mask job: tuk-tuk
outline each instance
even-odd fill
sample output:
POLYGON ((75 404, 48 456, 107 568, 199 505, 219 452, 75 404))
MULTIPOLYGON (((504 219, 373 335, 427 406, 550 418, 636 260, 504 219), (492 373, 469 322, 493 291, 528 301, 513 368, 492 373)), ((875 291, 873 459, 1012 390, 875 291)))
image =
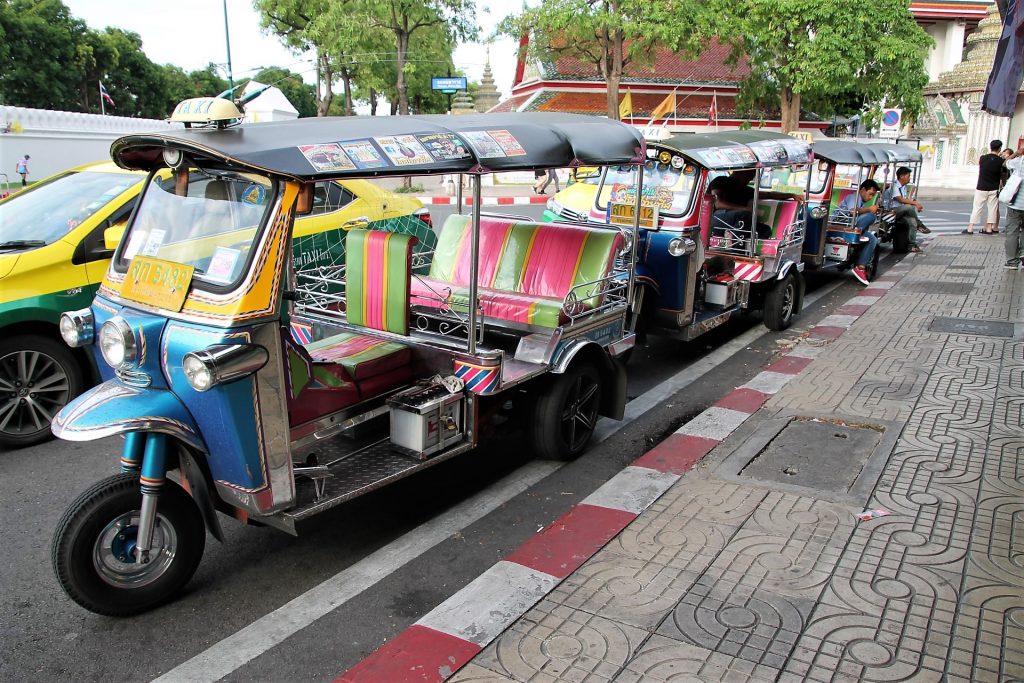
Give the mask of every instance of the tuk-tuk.
POLYGON ((634 344, 627 322, 633 284, 630 269, 637 228, 540 223, 480 214, 481 176, 486 173, 609 164, 642 170, 645 142, 632 128, 602 118, 553 114, 320 118, 240 126, 241 111, 227 99, 202 98, 181 103, 172 118, 192 126, 180 131, 124 136, 111 146, 117 164, 151 174, 92 306, 63 316, 60 326, 66 343, 91 347, 106 381, 69 404, 55 417, 53 431, 60 438, 85 441, 122 433, 121 473, 98 482, 74 501, 57 526, 52 553, 55 572, 66 594, 88 610, 107 615, 136 614, 170 598, 190 579, 203 553, 206 530, 221 540, 220 512, 241 522, 271 526, 293 534, 302 520, 475 448, 486 417, 514 397, 527 396, 531 447, 541 457, 572 458, 584 449, 600 414, 621 419, 625 403, 625 370, 617 358, 634 344), (353 220, 344 226, 344 250, 312 242, 327 254, 293 255, 292 225, 314 205, 314 188, 324 180, 468 173, 472 181, 472 213, 451 215, 431 249, 418 248, 415 236, 353 220), (175 183, 153 183, 156 172, 173 168, 175 183))
MULTIPOLYGON (((848 207, 847 197, 854 195, 865 180, 874 180, 878 187, 877 194, 864 206, 878 205, 875 224, 867 228, 874 231, 880 244, 891 242, 894 253, 906 253, 909 245, 909 228, 904 222, 896 221, 890 207, 882 205, 885 192, 895 178, 896 169, 904 166, 912 170, 911 192, 916 193, 920 176, 923 156, 917 150, 901 145, 889 143, 863 143, 841 140, 830 140, 814 143, 814 170, 808 179, 808 210, 805 214, 807 223, 803 249, 803 261, 809 268, 850 268, 866 241, 862 230, 856 227, 857 217, 848 207)), ((879 252, 876 248, 874 256, 866 268, 869 281, 876 276, 879 252)))
MULTIPOLYGON (((639 222, 642 234, 637 252, 635 305, 640 317, 637 330, 667 330, 689 341, 721 324, 740 311, 763 309, 764 324, 775 331, 787 328, 801 308, 804 289, 800 256, 804 230, 801 213, 810 148, 805 142, 780 133, 738 130, 708 134, 680 135, 648 142, 639 222), (746 195, 741 206, 726 207, 726 198, 713 187, 721 182, 732 183, 732 189, 746 195)), ((588 220, 626 226, 635 220, 636 185, 630 185, 630 168, 605 168, 588 220)))

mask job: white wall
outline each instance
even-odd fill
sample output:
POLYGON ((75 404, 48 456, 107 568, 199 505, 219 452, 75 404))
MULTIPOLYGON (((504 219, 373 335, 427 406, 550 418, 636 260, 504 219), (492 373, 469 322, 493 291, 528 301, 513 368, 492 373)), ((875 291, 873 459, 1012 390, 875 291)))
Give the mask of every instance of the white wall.
POLYGON ((35 109, 7 106, 0 106, 0 131, 12 126, 21 129, 20 133, 0 132, 0 172, 8 174, 12 183, 19 179, 15 172, 16 161, 26 154, 30 155, 30 180, 40 180, 69 167, 109 158, 109 147, 114 140, 124 134, 164 130, 180 126, 166 121, 35 109))

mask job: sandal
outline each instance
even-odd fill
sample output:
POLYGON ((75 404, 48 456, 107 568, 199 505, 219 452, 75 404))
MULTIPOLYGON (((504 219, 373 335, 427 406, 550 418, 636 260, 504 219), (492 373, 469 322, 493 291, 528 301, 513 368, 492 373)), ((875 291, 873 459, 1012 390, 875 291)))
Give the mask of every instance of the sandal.
POLYGON ((918 253, 922 253, 922 251, 920 247, 916 245, 912 245, 908 248, 908 252, 917 254, 918 253))
POLYGON ((965 229, 961 231, 961 234, 966 235, 972 235, 977 234, 972 230, 965 229))

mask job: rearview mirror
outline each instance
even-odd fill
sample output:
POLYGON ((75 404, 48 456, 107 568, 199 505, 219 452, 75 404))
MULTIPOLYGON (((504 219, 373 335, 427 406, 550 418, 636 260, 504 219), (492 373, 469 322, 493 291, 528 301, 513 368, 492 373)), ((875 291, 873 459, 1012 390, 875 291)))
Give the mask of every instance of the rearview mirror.
POLYGON ((115 250, 117 247, 126 229, 126 223, 118 223, 104 230, 103 234, 104 242, 104 247, 109 250, 115 250))
POLYGON ((315 183, 305 183, 300 186, 299 194, 296 203, 296 207, 295 211, 296 215, 308 215, 313 210, 313 205, 315 183))

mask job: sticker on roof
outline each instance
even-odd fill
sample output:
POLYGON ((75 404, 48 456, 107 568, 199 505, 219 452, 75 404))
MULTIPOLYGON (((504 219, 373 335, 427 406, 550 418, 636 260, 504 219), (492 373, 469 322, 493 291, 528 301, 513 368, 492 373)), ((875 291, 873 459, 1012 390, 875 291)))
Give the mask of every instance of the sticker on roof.
POLYGON ((458 133, 473 147, 479 158, 492 158, 505 157, 506 153, 500 144, 486 131, 468 131, 458 133))
POLYGON ((347 155, 359 169, 369 169, 386 167, 390 165, 381 155, 369 139, 363 139, 359 140, 346 141, 339 143, 347 155))
POLYGON ((487 131, 495 142, 501 147, 506 156, 522 156, 528 154, 516 138, 507 130, 493 130, 487 131))
POLYGON ((397 166, 421 165, 434 163, 434 159, 427 152, 414 135, 378 136, 373 138, 391 161, 397 166))
POLYGON ((345 170, 355 170, 355 166, 342 149, 338 143, 326 143, 328 144, 302 145, 297 147, 313 168, 318 172, 325 172, 345 170))
POLYGON ((437 133, 435 134, 417 134, 416 138, 436 161, 447 161, 464 159, 471 157, 464 142, 452 133, 437 133))

